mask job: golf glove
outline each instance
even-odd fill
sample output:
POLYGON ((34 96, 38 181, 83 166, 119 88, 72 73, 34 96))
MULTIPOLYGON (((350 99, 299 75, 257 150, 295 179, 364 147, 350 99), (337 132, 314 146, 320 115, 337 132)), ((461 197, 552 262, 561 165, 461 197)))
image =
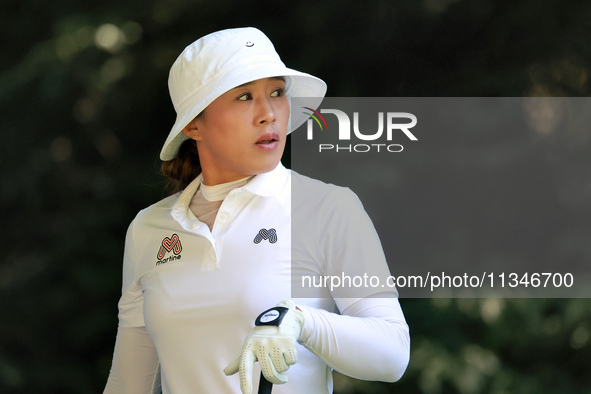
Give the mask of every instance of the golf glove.
POLYGON ((245 341, 240 355, 224 369, 224 373, 229 376, 239 372, 240 376, 241 390, 243 394, 252 394, 252 384, 253 368, 255 361, 259 362, 262 374, 270 382, 274 384, 282 384, 287 382, 288 378, 283 372, 287 371, 289 367, 297 362, 297 354, 296 345, 299 340, 304 321, 304 317, 301 311, 297 310, 294 301, 289 300, 278 303, 276 308, 272 308, 259 316, 256 321, 255 326, 245 341))

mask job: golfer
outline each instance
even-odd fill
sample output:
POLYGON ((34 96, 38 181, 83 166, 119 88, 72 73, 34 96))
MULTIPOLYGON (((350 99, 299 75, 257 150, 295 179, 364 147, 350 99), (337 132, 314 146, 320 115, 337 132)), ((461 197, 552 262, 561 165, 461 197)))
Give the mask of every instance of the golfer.
POLYGON ((317 109, 325 94, 327 85, 316 77, 285 67, 268 38, 254 27, 216 31, 189 45, 170 68, 169 88, 177 119, 162 149, 163 171, 174 189, 172 195, 141 211, 128 228, 124 257, 122 294, 119 304, 119 323, 112 366, 104 393, 250 393, 258 387, 260 372, 273 385, 273 393, 332 393, 332 370, 360 379, 391 382, 399 380, 408 365, 410 341, 408 327, 398 301, 396 288, 356 288, 354 292, 318 285, 292 292, 293 277, 361 277, 370 271, 387 277, 389 272, 377 233, 355 194, 348 189, 326 184, 286 169, 280 162, 288 134, 308 119, 300 108, 289 108, 294 96, 303 98, 303 107, 317 109))

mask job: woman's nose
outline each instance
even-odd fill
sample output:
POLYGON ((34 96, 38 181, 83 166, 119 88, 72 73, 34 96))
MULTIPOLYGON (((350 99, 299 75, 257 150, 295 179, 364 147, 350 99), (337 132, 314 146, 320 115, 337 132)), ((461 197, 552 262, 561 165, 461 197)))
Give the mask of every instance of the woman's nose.
POLYGON ((269 98, 262 98, 258 100, 257 107, 257 124, 273 123, 276 119, 275 118, 275 110, 273 104, 269 98))

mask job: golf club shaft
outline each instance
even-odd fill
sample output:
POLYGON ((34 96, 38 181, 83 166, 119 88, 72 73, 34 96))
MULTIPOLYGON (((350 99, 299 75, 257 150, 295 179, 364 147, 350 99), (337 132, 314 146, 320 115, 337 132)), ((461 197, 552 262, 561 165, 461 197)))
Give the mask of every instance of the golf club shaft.
POLYGON ((273 384, 264 378, 264 377, 261 371, 258 393, 259 394, 270 394, 272 391, 273 384))

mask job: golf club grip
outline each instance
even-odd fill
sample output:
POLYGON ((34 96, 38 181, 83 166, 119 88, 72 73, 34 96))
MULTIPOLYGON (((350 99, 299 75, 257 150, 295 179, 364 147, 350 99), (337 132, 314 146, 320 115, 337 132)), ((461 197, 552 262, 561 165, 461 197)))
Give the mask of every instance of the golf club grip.
POLYGON ((270 394, 272 391, 273 384, 264 378, 264 377, 261 371, 258 393, 259 394, 270 394))

